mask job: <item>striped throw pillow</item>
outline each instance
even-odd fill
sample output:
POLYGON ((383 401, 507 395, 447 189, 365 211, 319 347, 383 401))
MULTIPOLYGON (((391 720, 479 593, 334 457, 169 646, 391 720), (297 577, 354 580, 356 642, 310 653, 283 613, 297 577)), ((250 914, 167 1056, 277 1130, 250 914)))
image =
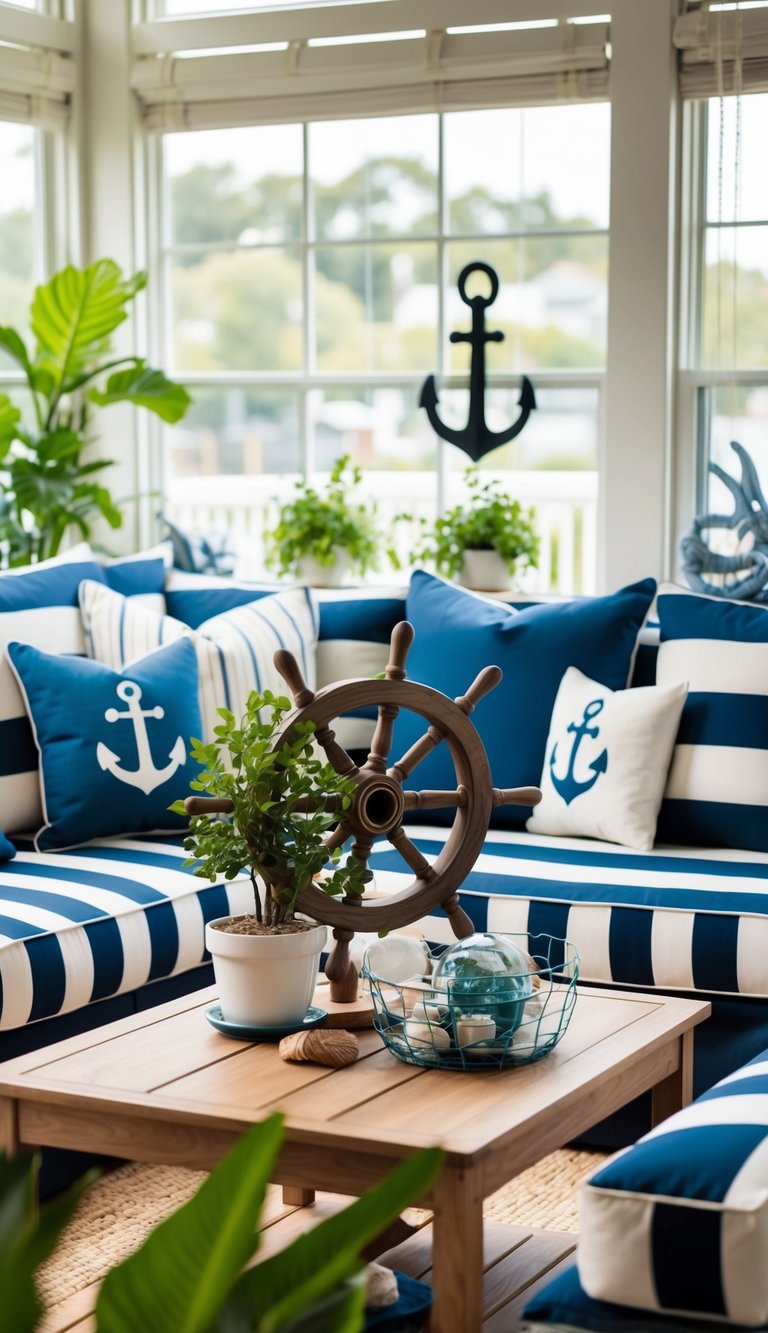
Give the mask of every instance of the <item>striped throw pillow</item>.
POLYGON ((315 684, 316 613, 310 592, 302 588, 253 601, 202 623, 195 631, 172 616, 161 616, 124 598, 100 584, 86 581, 80 589, 80 605, 89 656, 117 670, 160 646, 189 635, 197 652, 200 702, 204 741, 213 740, 213 728, 219 724, 218 708, 230 708, 238 717, 243 713, 250 691, 269 689, 284 696, 288 691, 272 660, 278 648, 288 649, 296 658, 311 689, 315 684))
POLYGON ((766 1051, 644 1137, 634 1147, 614 1157, 587 1180, 582 1190, 578 1267, 582 1287, 591 1298, 694 1320, 710 1318, 752 1327, 768 1323, 768 1056, 766 1051))
POLYGON ((768 607, 727 601, 716 597, 664 588, 658 598, 661 639, 657 662, 657 683, 663 684, 682 679, 689 681, 689 692, 683 712, 657 829, 657 840, 668 843, 723 846, 755 851, 768 851, 768 607))

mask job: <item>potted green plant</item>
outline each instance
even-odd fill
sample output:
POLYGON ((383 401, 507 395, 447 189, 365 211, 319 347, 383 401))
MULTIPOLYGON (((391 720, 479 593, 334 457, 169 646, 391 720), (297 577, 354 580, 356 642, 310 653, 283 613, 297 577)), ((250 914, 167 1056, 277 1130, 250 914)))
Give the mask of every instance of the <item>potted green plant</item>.
MULTIPOLYGON (((192 788, 212 800, 210 812, 192 814, 186 845, 196 874, 213 882, 220 876, 232 881, 247 867, 254 890, 254 913, 217 919, 206 925, 206 945, 212 956, 225 1021, 259 1027, 298 1024, 305 1017, 316 984, 320 955, 326 939, 326 928, 296 915, 297 898, 314 878, 329 895, 361 895, 373 876, 365 864, 350 855, 342 864, 338 850, 330 854, 322 838, 351 802, 355 784, 317 756, 313 723, 297 724, 294 739, 280 739, 280 727, 291 706, 287 698, 253 692, 241 721, 226 709, 219 710, 222 720, 213 743, 192 742, 193 756, 203 768, 192 788), (335 866, 331 873, 323 873, 330 860, 335 866)), ((182 814, 201 805, 200 799, 176 802, 172 808, 182 814)))
POLYGON ((532 508, 524 508, 492 478, 485 480, 477 468, 468 468, 465 479, 469 494, 468 502, 457 504, 435 520, 431 527, 422 519, 423 535, 414 552, 416 560, 433 562, 438 572, 470 588, 487 591, 497 591, 510 587, 514 579, 529 567, 537 568, 539 541, 534 524, 535 512, 532 508))
MULTIPOLYGON (((352 464, 347 454, 337 460, 331 472, 327 486, 322 493, 302 478, 296 484, 293 496, 279 508, 277 523, 266 535, 266 563, 280 573, 296 577, 309 586, 326 587, 340 586, 352 573, 362 577, 370 570, 378 568, 385 540, 376 523, 376 505, 356 498, 355 494, 362 481, 362 469, 352 464)), ((394 569, 400 567, 399 558, 389 546, 385 552, 394 569)))
POLYGON ((20 368, 26 381, 23 393, 31 402, 33 420, 24 424, 21 410, 8 393, 0 393, 0 564, 18 566, 56 555, 68 530, 74 528, 82 538, 90 538, 93 519, 102 518, 114 529, 122 525, 122 515, 107 489, 95 478, 112 463, 105 459, 83 459, 91 442, 92 409, 126 401, 149 410, 170 424, 183 417, 191 400, 185 389, 137 356, 110 356, 110 337, 127 316, 127 307, 147 283, 145 272, 125 279, 116 263, 105 258, 83 268, 67 267, 36 289, 29 313, 34 352, 14 328, 0 326, 0 349, 20 368))

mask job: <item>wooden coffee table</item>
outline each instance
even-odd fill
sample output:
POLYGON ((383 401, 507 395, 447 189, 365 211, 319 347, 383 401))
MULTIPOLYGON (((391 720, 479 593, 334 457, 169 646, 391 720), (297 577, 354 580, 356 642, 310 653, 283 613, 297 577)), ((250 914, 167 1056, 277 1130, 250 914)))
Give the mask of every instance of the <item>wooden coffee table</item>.
MULTIPOLYGON (((204 991, 0 1065, 0 1146, 11 1152, 34 1145, 73 1148, 149 1162, 210 1169, 253 1122, 278 1109, 286 1115, 286 1138, 274 1176, 288 1204, 310 1204, 314 1190, 356 1195, 385 1175, 396 1161, 423 1146, 439 1144, 446 1150, 445 1165, 427 1202, 433 1207, 431 1278, 435 1289, 431 1333, 478 1333, 492 1307, 494 1327, 513 1329, 517 1322, 496 1322, 504 1303, 498 1289, 484 1312, 483 1200, 506 1182, 649 1088, 656 1123, 691 1100, 692 1029, 709 1015, 710 1004, 671 997, 582 988, 568 1031, 555 1051, 540 1062, 508 1071, 442 1072, 402 1063, 387 1051, 374 1031, 360 1033, 361 1059, 343 1070, 282 1062, 274 1045, 235 1042, 217 1033, 206 1022, 203 1009, 216 998, 214 990, 204 991)), ((562 1245, 546 1262, 549 1269, 565 1251, 562 1245)), ((525 1303, 518 1289, 515 1309, 525 1303)))

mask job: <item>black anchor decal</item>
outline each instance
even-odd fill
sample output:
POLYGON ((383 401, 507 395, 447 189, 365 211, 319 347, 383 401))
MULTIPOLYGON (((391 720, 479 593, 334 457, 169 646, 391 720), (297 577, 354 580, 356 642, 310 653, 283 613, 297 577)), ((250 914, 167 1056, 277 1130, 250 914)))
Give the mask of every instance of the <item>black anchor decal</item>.
POLYGON ((485 309, 495 301, 499 286, 498 276, 491 266, 481 262, 475 262, 466 266, 460 273, 457 285, 461 299, 472 309, 472 327, 470 332, 451 332, 449 341, 471 343, 470 402, 467 425, 461 430, 444 425, 437 412, 438 398, 434 375, 430 375, 423 384, 419 404, 425 409, 435 433, 465 451, 475 463, 486 454, 516 437, 523 429, 536 404, 533 386, 527 377, 523 377, 518 405, 521 409, 518 419, 506 430, 495 432, 486 426, 484 401, 485 389, 485 344, 490 341, 502 342, 506 335, 501 331, 485 332, 485 309), (475 272, 483 272, 488 278, 492 287, 489 295, 469 297, 466 292, 466 280, 475 272))

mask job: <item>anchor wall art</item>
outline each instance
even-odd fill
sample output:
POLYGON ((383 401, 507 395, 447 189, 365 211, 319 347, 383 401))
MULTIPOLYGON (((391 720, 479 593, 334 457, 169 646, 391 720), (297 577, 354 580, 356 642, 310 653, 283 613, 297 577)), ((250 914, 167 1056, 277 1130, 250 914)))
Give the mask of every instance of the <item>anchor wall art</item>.
POLYGON ((438 413, 438 397, 434 374, 429 376, 422 387, 419 403, 426 411, 431 425, 439 436, 463 450, 475 462, 521 433, 537 403, 531 381, 524 375, 518 404, 521 413, 507 430, 493 431, 487 426, 485 418, 485 345, 489 342, 503 342, 506 335, 500 330, 487 332, 485 326, 485 311, 497 298, 499 287, 499 278, 491 265, 478 261, 469 264, 461 271, 457 284, 461 299, 472 310, 472 326, 469 332, 451 332, 450 341, 454 343, 468 342, 471 346, 470 397, 468 421, 464 428, 452 428, 444 423, 438 413), (467 293, 467 280, 474 273, 483 273, 490 281, 490 294, 471 297, 467 293))

